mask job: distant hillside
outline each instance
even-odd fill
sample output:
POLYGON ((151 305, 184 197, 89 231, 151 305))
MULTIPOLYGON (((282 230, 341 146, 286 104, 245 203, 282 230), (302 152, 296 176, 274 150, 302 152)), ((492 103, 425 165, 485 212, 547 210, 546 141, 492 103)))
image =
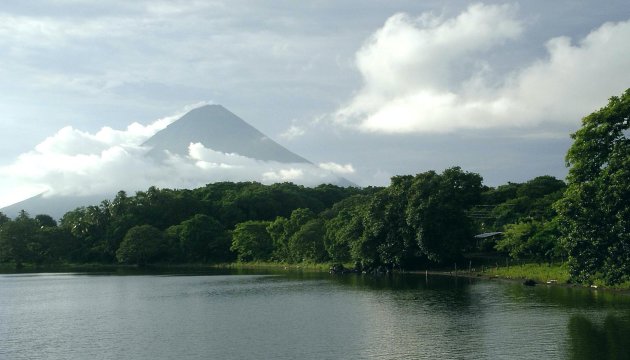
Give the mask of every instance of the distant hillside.
POLYGON ((103 200, 113 197, 110 195, 76 196, 65 196, 45 197, 41 194, 0 209, 0 211, 13 219, 23 209, 32 216, 43 214, 49 215, 56 219, 60 219, 66 212, 81 206, 98 205, 103 200))
POLYGON ((192 110, 181 118, 157 133, 143 144, 152 148, 148 155, 152 157, 163 158, 165 151, 184 156, 188 154, 189 143, 200 143, 213 150, 228 153, 235 153, 249 158, 266 161, 273 161, 283 163, 310 163, 309 161, 283 147, 220 105, 208 105, 192 110))

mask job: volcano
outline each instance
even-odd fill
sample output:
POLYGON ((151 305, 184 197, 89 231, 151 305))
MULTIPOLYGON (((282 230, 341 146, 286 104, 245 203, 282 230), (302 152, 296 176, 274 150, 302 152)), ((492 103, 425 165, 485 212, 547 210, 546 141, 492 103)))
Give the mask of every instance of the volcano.
POLYGON ((161 159, 168 153, 184 156, 188 155, 188 148, 191 143, 199 143, 213 150, 231 154, 237 154, 249 158, 264 161, 272 161, 282 163, 310 163, 309 161, 280 145, 221 105, 206 105, 190 111, 181 118, 168 126, 142 144, 151 148, 147 156, 161 159))
MULTIPOLYGON (((104 199, 112 199, 118 190, 124 190, 131 193, 153 186, 173 188, 182 188, 182 179, 186 180, 190 175, 184 171, 173 172, 172 163, 185 164, 184 169, 196 169, 197 179, 187 183, 186 187, 198 187, 214 181, 256 181, 265 183, 291 181, 301 185, 314 186, 324 182, 342 186, 357 186, 346 179, 321 168, 279 144, 222 106, 218 105, 207 105, 192 110, 153 135, 140 145, 148 151, 136 156, 145 156, 137 163, 148 167, 142 188, 134 188, 123 181, 107 193, 83 195, 38 195, 1 209, 4 214, 14 218, 22 209, 31 214, 47 214, 59 219, 66 212, 81 206, 95 205, 104 199), (194 158, 191 152, 191 144, 201 144, 206 154, 210 153, 219 159, 194 158), (295 178, 285 178, 282 174, 300 174, 295 178), (210 167, 209 172, 203 172, 198 166, 210 167), (163 167, 164 171, 160 172, 154 171, 163 167), (253 174, 256 168, 260 173, 253 174), (234 159, 237 163, 231 164, 234 159)), ((88 183, 100 181, 94 175, 86 174, 84 179, 88 183)))

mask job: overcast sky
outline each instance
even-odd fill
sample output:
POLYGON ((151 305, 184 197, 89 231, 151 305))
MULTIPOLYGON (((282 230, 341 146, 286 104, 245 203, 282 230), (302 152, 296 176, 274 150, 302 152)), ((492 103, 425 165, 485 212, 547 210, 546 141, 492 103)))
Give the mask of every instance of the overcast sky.
POLYGON ((219 103, 283 145, 324 169, 337 172, 360 185, 386 185, 390 176, 458 166, 481 174, 488 185, 525 181, 540 175, 566 176, 563 158, 570 143, 569 134, 578 128, 582 117, 606 104, 608 98, 630 88, 630 8, 626 0, 594 1, 565 0, 491 1, 310 1, 152 1, 14 0, 0 3, 0 198, 0 206, 18 193, 12 189, 27 184, 50 190, 62 186, 67 189, 91 182, 90 178, 109 176, 114 188, 119 181, 129 181, 129 168, 138 167, 139 143, 189 109, 207 103, 219 103))

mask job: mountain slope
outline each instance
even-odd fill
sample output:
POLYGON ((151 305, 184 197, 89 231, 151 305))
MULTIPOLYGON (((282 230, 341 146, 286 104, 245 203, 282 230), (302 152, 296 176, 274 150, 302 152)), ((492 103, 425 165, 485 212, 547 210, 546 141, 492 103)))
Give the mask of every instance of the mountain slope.
POLYGON ((21 210, 24 210, 33 217, 40 214, 46 214, 51 216, 56 219, 60 219, 66 212, 82 206, 98 205, 107 198, 112 198, 111 194, 84 196, 66 196, 44 197, 43 193, 3 208, 0 211, 11 218, 15 218, 21 210))
POLYGON ((187 156, 190 143, 202 143, 205 147, 225 153, 235 153, 252 159, 285 163, 309 163, 309 161, 283 147, 220 105, 208 105, 192 110, 181 118, 157 133, 143 144, 152 148, 148 155, 152 157, 163 158, 165 151, 182 156, 187 156))

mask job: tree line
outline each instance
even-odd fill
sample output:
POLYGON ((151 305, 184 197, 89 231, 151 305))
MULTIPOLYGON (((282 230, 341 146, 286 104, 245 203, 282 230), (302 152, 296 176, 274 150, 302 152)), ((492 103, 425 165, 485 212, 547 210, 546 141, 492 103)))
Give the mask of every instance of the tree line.
MULTIPOLYGON (((431 264, 441 264, 460 259, 465 252, 480 250, 474 239, 475 234, 486 229, 494 230, 529 221, 546 221, 551 215, 548 197, 564 186, 563 181, 550 177, 540 177, 523 184, 510 184, 494 188, 484 186, 480 175, 454 167, 439 173, 430 171, 412 176, 394 176, 389 187, 348 188, 328 184, 310 188, 287 183, 268 185, 252 182, 222 182, 191 190, 160 189, 153 187, 130 196, 122 190, 111 200, 104 200, 98 205, 83 207, 67 212, 58 223, 47 214, 33 217, 22 211, 14 220, 0 214, 0 261, 17 264, 92 263, 120 263, 144 265, 154 263, 222 263, 234 261, 309 262, 351 263, 359 269, 371 269, 381 266, 389 268, 417 268, 431 264), (469 212, 481 203, 496 204, 492 223, 471 217, 469 212)), ((528 251, 514 252, 514 256, 537 254, 538 249, 531 245, 528 251)), ((510 246, 501 244, 501 250, 510 246)))
POLYGON ((141 265, 155 263, 223 263, 235 261, 310 262, 352 263, 356 268, 367 270, 379 267, 411 269, 451 263, 469 252, 496 251, 518 259, 552 260, 567 258, 573 280, 586 283, 599 276, 612 285, 630 277, 630 145, 629 138, 630 88, 620 97, 612 97, 608 105, 583 119, 581 129, 571 135, 574 141, 566 157, 569 174, 566 182, 547 175, 522 183, 510 183, 495 187, 484 186, 480 175, 454 167, 440 173, 429 171, 414 175, 394 176, 388 187, 347 188, 327 184, 311 188, 288 183, 265 185, 254 182, 219 182, 192 190, 158 189, 154 187, 131 196, 121 190, 112 200, 104 200, 98 205, 77 208, 65 214, 58 223, 48 215, 31 216, 23 211, 13 220, 0 213, 0 262, 16 264, 91 263, 121 263, 141 265), (474 239, 480 232, 501 233, 499 238, 474 239))

